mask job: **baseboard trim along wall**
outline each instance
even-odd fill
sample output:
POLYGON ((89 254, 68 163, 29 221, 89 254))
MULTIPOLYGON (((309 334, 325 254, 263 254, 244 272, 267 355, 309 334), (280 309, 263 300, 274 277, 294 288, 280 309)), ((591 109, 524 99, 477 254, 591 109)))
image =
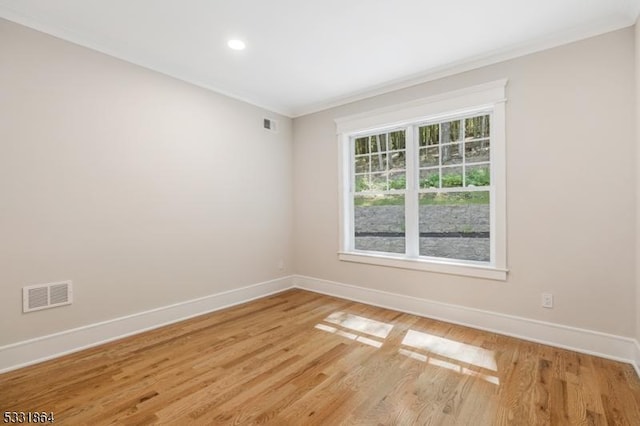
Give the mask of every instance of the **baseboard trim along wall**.
POLYGON ((68 330, 0 347, 0 373, 16 369, 58 357, 163 326, 190 318, 254 300, 288 289, 292 287, 292 277, 288 276, 175 304, 114 319, 68 330))
POLYGON ((254 300, 293 288, 297 288, 390 309, 497 333, 631 364, 640 377, 640 343, 635 339, 584 329, 440 302, 299 275, 292 275, 143 312, 7 345, 0 347, 0 373, 9 371, 58 357, 190 318, 254 300))
POLYGON ((635 343, 634 352, 634 356, 632 364, 638 376, 640 377, 640 343, 636 338, 635 343))
POLYGON ((297 275, 292 278, 294 287, 385 308, 497 333, 539 343, 632 364, 640 377, 640 345, 636 339, 584 329, 488 311, 414 297, 304 276, 297 275))

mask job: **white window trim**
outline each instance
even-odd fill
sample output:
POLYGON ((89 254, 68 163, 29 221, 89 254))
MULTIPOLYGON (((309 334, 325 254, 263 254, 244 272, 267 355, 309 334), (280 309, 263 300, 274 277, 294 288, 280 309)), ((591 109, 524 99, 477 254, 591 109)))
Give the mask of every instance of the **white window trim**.
POLYGON ((340 215, 339 226, 340 236, 339 259, 345 261, 392 267, 499 280, 507 280, 506 215, 506 132, 505 107, 507 78, 447 93, 426 98, 403 104, 336 119, 339 148, 339 207, 340 215), (432 120, 483 110, 491 108, 493 116, 491 134, 491 179, 493 187, 491 203, 491 243, 492 263, 459 261, 436 258, 409 258, 402 254, 357 251, 350 246, 353 224, 349 214, 353 209, 353 200, 349 193, 351 160, 350 139, 354 135, 406 125, 427 119, 432 120))

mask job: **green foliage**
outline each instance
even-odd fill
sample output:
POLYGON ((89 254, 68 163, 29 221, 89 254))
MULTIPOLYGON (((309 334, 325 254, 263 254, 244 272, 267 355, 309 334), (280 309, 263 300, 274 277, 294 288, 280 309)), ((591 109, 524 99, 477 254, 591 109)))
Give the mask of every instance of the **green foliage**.
POLYGON ((420 187, 425 188, 438 188, 439 186, 439 176, 436 172, 425 179, 421 179, 420 182, 420 187))
POLYGON ((355 186, 355 190, 356 192, 360 192, 368 190, 370 185, 366 178, 362 176, 358 176, 357 178, 356 176, 355 186))
POLYGON ((392 189, 405 189, 406 187, 406 176, 404 175, 398 175, 389 180, 389 188, 392 189))
POLYGON ((486 186, 490 185, 490 176, 488 168, 476 168, 467 171, 467 186, 471 185, 476 186, 486 186))
MULTIPOLYGON (((488 169, 484 168, 477 168, 473 169, 467 170, 466 183, 467 186, 473 186, 477 187, 490 185, 490 174, 488 169)), ((462 187, 463 183, 462 176, 461 174, 450 174, 442 174, 442 188, 462 187)), ((420 188, 436 188, 440 187, 439 182, 439 175, 435 173, 426 178, 420 180, 420 188)))
POLYGON ((451 187, 461 187, 462 185, 462 175, 460 174, 443 174, 442 177, 442 187, 448 188, 451 187))

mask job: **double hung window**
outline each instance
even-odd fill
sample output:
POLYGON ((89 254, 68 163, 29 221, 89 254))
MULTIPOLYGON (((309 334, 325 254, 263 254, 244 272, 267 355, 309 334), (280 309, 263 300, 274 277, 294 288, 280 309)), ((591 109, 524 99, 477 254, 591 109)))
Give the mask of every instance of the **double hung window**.
POLYGON ((506 279, 505 168, 505 138, 504 99, 505 80, 379 112, 337 120, 342 153, 341 206, 341 239, 340 258, 344 260, 497 279, 506 279))

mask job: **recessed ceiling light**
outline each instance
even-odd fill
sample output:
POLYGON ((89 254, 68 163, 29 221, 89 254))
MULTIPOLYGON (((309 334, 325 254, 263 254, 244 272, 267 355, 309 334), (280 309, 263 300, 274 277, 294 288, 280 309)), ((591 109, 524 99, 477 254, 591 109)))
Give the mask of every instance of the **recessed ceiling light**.
POLYGON ((244 42, 241 40, 236 39, 232 39, 228 41, 228 47, 234 50, 244 50, 246 46, 244 42))

